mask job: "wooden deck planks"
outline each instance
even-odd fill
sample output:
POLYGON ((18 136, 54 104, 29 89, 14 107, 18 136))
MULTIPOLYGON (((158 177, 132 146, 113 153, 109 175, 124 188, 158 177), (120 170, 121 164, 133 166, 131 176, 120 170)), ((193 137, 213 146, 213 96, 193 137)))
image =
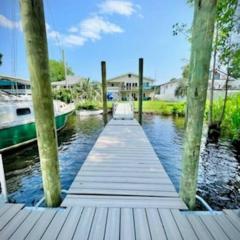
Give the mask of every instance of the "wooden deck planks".
MULTIPOLYGON (((40 239, 53 240, 51 239, 65 240, 72 239, 113 240, 117 239, 150 240, 169 240, 173 239, 192 240, 198 239, 203 240, 209 239, 214 240, 222 239, 239 240, 240 232, 227 217, 230 213, 215 214, 211 215, 209 214, 187 213, 181 212, 177 209, 163 209, 147 207, 91 207, 85 207, 73 206, 65 209, 61 208, 55 209, 44 209, 26 208, 20 209, 16 215, 11 220, 6 223, 0 233, 0 240, 13 239, 32 239, 36 240, 40 239)), ((240 219, 236 214, 235 220, 240 221, 240 219)), ((0 222, 3 220, 0 217, 0 222)))
MULTIPOLYGON (((138 197, 138 204, 143 198, 143 204, 145 207, 145 197, 152 198, 152 197, 163 198, 158 205, 160 207, 167 207, 167 203, 166 199, 172 198, 176 199, 173 205, 171 200, 168 207, 186 209, 185 205, 180 198, 167 174, 164 169, 140 125, 134 120, 111 120, 100 135, 82 167, 75 178, 62 205, 65 206, 77 205, 79 200, 79 206, 83 206, 82 202, 87 202, 86 196, 102 196, 105 198, 99 199, 100 198, 91 199, 88 206, 103 206, 103 200, 109 202, 105 195, 112 201, 112 196, 124 197, 126 200, 114 199, 113 207, 127 206, 125 201, 128 201, 129 197, 138 197)), ((130 198, 130 206, 133 206, 132 200, 130 198)))

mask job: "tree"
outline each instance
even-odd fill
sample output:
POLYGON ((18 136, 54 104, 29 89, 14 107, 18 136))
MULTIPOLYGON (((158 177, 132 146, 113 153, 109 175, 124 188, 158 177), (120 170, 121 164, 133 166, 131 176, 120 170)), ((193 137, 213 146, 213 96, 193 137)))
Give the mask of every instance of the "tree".
POLYGON ((194 0, 194 16, 191 41, 192 43, 190 63, 190 77, 188 82, 187 97, 187 117, 185 137, 183 156, 183 160, 182 173, 180 187, 180 196, 191 210, 195 207, 197 182, 199 157, 204 115, 208 84, 210 61, 211 57, 214 26, 217 0, 194 0))
POLYGON ((183 69, 182 74, 182 78, 183 79, 179 80, 179 83, 176 89, 175 90, 175 96, 179 97, 183 97, 187 95, 187 82, 189 78, 189 70, 190 72, 189 64, 187 64, 181 69, 183 69))
MULTIPOLYGON (((53 82, 57 81, 61 81, 65 79, 65 74, 64 65, 63 61, 51 60, 49 60, 50 76, 50 80, 53 82)), ((72 70, 69 66, 66 67, 67 73, 67 75, 72 75, 74 74, 72 70)))

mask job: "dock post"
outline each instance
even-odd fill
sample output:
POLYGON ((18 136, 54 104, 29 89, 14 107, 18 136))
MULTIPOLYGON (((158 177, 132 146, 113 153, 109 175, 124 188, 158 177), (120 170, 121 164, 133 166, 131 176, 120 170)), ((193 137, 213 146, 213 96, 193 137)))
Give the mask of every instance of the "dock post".
POLYGON ((30 1, 28 0, 20 0, 20 5, 23 29, 25 40, 27 54, 28 66, 30 75, 33 105, 35 118, 36 129, 42 176, 44 193, 47 206, 51 207, 55 207, 59 206, 61 200, 60 191, 61 188, 60 183, 58 158, 57 141, 57 137, 55 123, 53 102, 49 71, 48 51, 47 46, 47 40, 45 23, 43 1, 39 0, 30 1))
POLYGON ((104 125, 106 125, 108 120, 108 115, 107 117, 108 112, 107 107, 107 88, 106 71, 106 62, 104 61, 102 61, 101 64, 102 81, 102 90, 103 106, 103 117, 104 125))
POLYGON ((5 202, 8 202, 8 199, 7 188, 5 176, 3 163, 2 156, 0 153, 0 183, 3 197, 5 202))
POLYGON ((138 107, 138 116, 139 124, 143 125, 142 124, 142 113, 143 91, 143 58, 140 58, 139 61, 139 90, 138 107))
POLYGON ((190 65, 190 76, 187 93, 187 118, 184 147, 183 154, 182 173, 180 187, 180 196, 188 206, 190 209, 194 209, 196 200, 196 193, 198 172, 198 168, 203 122, 206 98, 208 85, 210 61, 211 57, 214 26, 217 0, 195 0, 195 6, 192 35, 192 43, 190 65))

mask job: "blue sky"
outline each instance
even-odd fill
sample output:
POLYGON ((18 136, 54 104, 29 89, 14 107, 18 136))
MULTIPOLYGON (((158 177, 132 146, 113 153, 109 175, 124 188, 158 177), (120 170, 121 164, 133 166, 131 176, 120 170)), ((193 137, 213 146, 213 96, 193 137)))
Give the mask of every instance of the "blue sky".
MULTIPOLYGON (((82 76, 89 77, 93 80, 99 80, 101 75, 100 72, 100 61, 103 60, 107 61, 107 73, 109 78, 128 72, 138 72, 138 57, 144 57, 144 75, 157 79, 158 83, 163 83, 174 77, 179 77, 181 74, 181 68, 189 58, 190 50, 190 45, 184 36, 172 36, 172 25, 177 22, 191 24, 192 20, 193 9, 186 4, 186 0, 94 0, 90 1, 48 0, 44 0, 48 37, 49 59, 60 59, 61 55, 60 51, 64 47, 67 62, 72 68, 75 74, 82 76)), ((0 74, 16 75, 20 77, 28 78, 28 74, 22 30, 21 30, 18 0, 0 0, 0 34, 1 38, 0 45, 0 50, 4 55, 3 64, 0 68, 0 74)))

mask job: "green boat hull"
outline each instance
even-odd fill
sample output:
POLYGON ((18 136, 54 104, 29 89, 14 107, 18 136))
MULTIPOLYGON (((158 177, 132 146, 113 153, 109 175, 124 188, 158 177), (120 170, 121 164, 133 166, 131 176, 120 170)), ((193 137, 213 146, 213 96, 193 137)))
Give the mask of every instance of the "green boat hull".
MULTIPOLYGON (((0 130, 0 152, 6 151, 23 145, 27 144, 36 140, 36 133, 35 122, 31 122, 33 123, 29 123, 22 125, 20 125, 3 129, 0 130)), ((60 115, 55 117, 56 126, 57 130, 61 129, 65 126, 68 116, 71 113, 65 113, 67 114, 60 115)))

